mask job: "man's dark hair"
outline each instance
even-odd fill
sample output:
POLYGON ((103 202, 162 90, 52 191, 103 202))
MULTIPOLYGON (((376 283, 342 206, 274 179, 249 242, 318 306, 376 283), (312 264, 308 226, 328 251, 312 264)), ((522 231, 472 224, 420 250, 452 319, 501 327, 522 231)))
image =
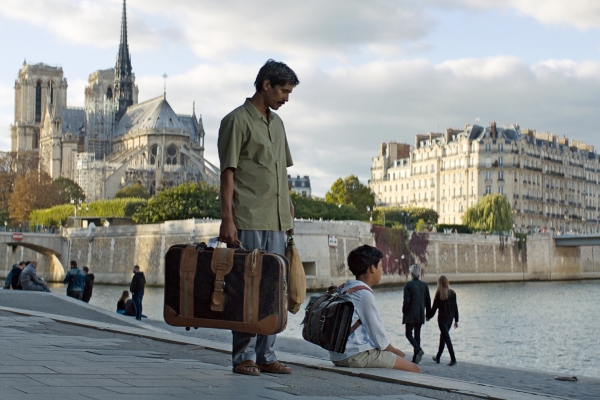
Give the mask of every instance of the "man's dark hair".
POLYGON ((70 262, 71 268, 76 268, 77 266, 77 262, 75 260, 71 260, 70 262))
POLYGON ((86 266, 85 266, 81 269, 85 272, 88 273, 89 272, 89 268, 86 266))
POLYGON ((366 273, 369 267, 374 265, 376 268, 383 257, 383 253, 376 248, 368 245, 363 245, 351 251, 347 259, 348 265, 351 272, 357 277, 358 277, 366 273))
POLYGON ((20 266, 23 265, 27 265, 25 261, 21 261, 17 264, 20 266))
POLYGON ((290 84, 295 87, 300 83, 294 71, 284 63, 275 61, 273 59, 269 59, 261 68, 259 71, 254 84, 257 92, 262 91, 262 85, 265 80, 269 80, 271 86, 290 84))
POLYGON ((137 265, 136 264, 133 268, 138 270, 141 268, 137 265))
POLYGON ((25 261, 25 264, 26 266, 30 264, 32 262, 30 261, 25 261))

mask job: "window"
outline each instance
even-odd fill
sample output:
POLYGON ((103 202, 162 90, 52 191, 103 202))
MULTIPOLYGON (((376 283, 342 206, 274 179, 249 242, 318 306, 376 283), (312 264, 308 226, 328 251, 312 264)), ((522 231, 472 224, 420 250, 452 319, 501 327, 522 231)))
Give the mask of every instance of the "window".
POLYGON ((490 194, 491 194, 491 186, 486 186, 485 189, 485 195, 490 194))
POLYGON ((471 186, 471 193, 472 197, 474 194, 474 188, 475 187, 471 186))
POLYGON ((106 98, 109 100, 111 100, 113 96, 112 89, 109 87, 107 90, 106 94, 106 98))
POLYGON ((485 146, 485 152, 491 152, 491 145, 490 143, 486 143, 485 146))
POLYGON ((167 149, 167 154, 166 165, 177 165, 177 147, 174 145, 170 145, 167 149))
POLYGON ((41 111, 42 93, 41 82, 38 81, 36 85, 35 104, 35 122, 40 122, 41 120, 41 111))
POLYGON ((503 186, 499 186, 498 189, 498 193, 500 194, 504 194, 504 188, 503 186))
POLYGON ((472 170, 471 175, 471 181, 475 180, 474 179, 474 173, 472 170))
POLYGON ((463 193, 463 189, 461 186, 459 189, 459 196, 461 196, 462 198, 463 193))
POLYGON ((503 166, 504 164, 504 159, 503 157, 499 157, 498 160, 498 164, 499 166, 503 166))
POLYGON ((160 164, 159 153, 160 155, 160 149, 158 145, 154 145, 151 147, 150 158, 150 164, 159 166, 160 164))
POLYGON ((504 180, 504 171, 498 171, 498 180, 504 180))
POLYGON ((485 174, 485 180, 490 180, 492 179, 491 174, 492 174, 491 171, 486 171, 485 174))
POLYGON ((504 152, 504 145, 503 143, 499 143, 498 146, 498 151, 500 152, 504 152))

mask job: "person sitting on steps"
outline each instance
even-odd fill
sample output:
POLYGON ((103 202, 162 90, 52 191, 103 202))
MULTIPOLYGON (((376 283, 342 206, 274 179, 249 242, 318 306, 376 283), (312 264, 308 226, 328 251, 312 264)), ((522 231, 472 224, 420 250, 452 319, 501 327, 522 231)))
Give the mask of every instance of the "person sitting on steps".
POLYGON ((419 366, 405 359, 405 354, 391 344, 377 308, 375 298, 371 288, 380 282, 383 273, 381 262, 383 255, 381 251, 374 247, 367 245, 363 245, 351 251, 347 260, 350 271, 354 274, 356 279, 349 279, 342 287, 354 305, 354 313, 352 317, 352 326, 360 319, 361 323, 348 338, 346 349, 343 354, 330 351, 330 359, 336 366, 360 368, 391 368, 410 372, 421 373, 419 366))

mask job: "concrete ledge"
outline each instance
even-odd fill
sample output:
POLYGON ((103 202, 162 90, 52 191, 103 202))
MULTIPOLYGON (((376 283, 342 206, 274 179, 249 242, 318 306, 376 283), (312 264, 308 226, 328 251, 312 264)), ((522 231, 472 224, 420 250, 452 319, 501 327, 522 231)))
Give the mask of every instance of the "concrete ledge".
MULTIPOLYGON (((285 362, 336 373, 355 376, 374 380, 413 386, 453 393, 464 394, 485 399, 530 400, 551 399, 566 399, 561 397, 535 393, 471 382, 462 381, 422 374, 417 374, 393 370, 368 368, 362 369, 340 368, 325 360, 278 351, 279 359, 285 362)), ((139 328, 123 325, 106 323, 29 310, 0 306, 0 310, 17 314, 31 316, 47 318, 58 322, 76 325, 111 332, 136 336, 175 344, 192 345, 224 353, 230 354, 232 348, 229 344, 180 335, 141 323, 139 328)))

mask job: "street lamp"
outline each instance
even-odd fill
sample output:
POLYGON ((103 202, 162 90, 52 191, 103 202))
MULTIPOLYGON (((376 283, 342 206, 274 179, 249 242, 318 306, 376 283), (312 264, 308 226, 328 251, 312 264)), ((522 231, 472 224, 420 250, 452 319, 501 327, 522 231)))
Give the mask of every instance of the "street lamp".
POLYGON ((404 219, 405 225, 404 223, 405 229, 409 229, 407 227, 407 220, 410 215, 411 214, 407 211, 403 211, 402 210, 401 215, 404 219))
POLYGON ((370 212, 370 222, 372 222, 373 218, 372 216, 373 212, 374 211, 372 211, 370 206, 366 206, 367 213, 368 212, 370 212))

